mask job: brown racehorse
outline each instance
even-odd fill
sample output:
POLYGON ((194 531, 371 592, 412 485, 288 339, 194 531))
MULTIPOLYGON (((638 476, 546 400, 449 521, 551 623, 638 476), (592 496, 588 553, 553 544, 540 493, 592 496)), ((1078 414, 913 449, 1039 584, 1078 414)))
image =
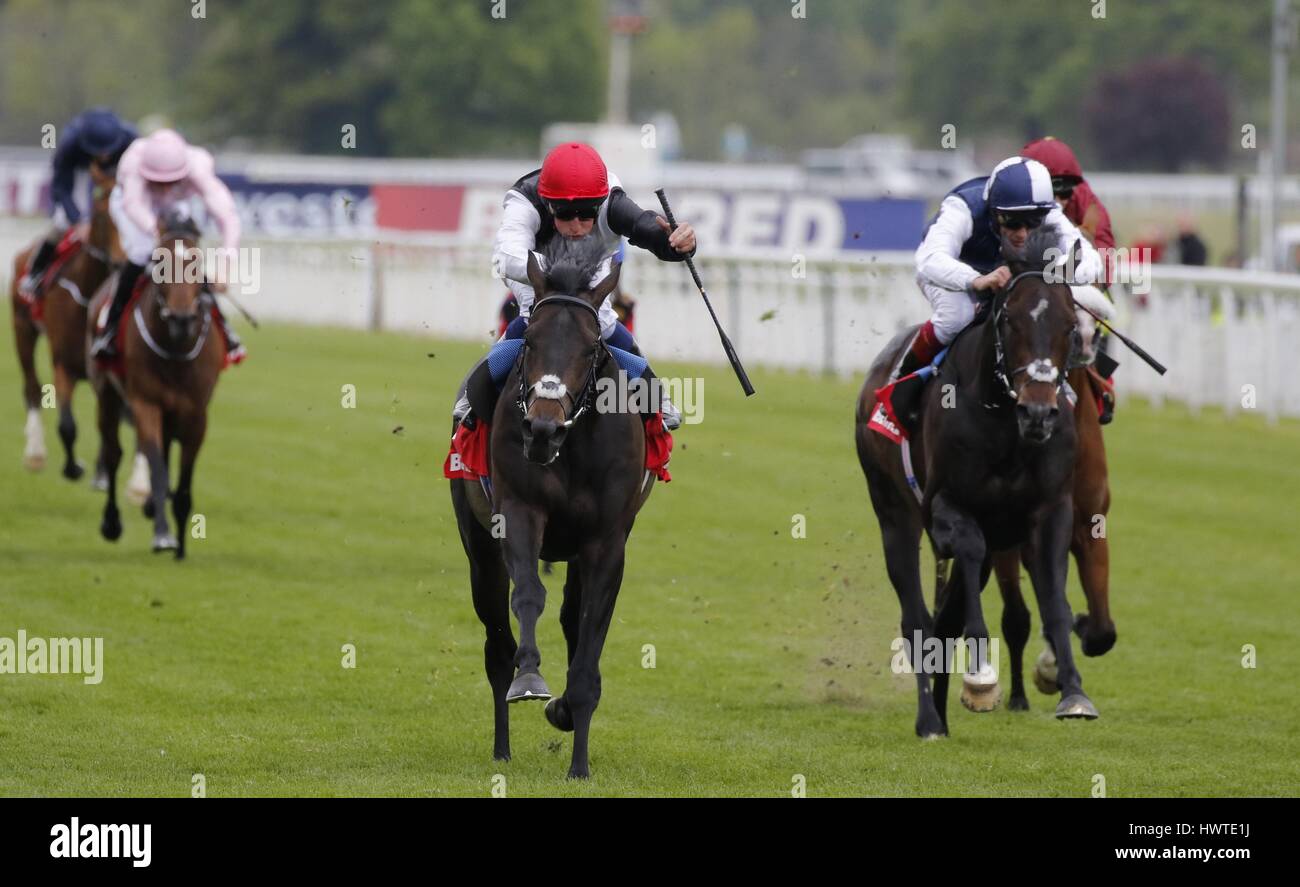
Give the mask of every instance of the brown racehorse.
POLYGON ((52 359, 59 434, 65 450, 63 476, 71 480, 79 479, 85 471, 73 454, 77 431, 71 403, 76 383, 87 378, 85 339, 88 303, 110 274, 113 258, 120 253, 116 231, 108 212, 109 197, 114 185, 113 177, 92 164, 93 205, 88 232, 77 252, 65 262, 41 296, 43 317, 39 323, 33 318, 31 307, 19 293, 19 283, 25 274, 35 246, 22 250, 14 259, 11 292, 15 338, 23 379, 24 399, 28 413, 24 466, 36 472, 43 468, 46 460, 43 428, 40 419, 41 387, 35 366, 35 349, 42 328, 49 339, 52 359))
MULTIPOLYGON (((116 500, 116 475, 122 454, 118 433, 125 405, 134 418, 140 451, 149 463, 151 493, 144 512, 154 520, 153 552, 172 550, 178 560, 184 557, 187 525, 191 509, 194 466, 206 433, 207 411, 224 360, 225 348, 214 318, 214 298, 202 281, 157 281, 148 279, 134 307, 122 318, 125 338, 123 379, 116 379, 96 367, 92 377, 99 399, 98 420, 108 484, 100 534, 112 542, 121 536, 122 526, 116 500), (177 533, 170 532, 165 508, 169 487, 168 456, 173 442, 180 442, 180 473, 172 499, 177 533)), ((177 254, 167 262, 173 267, 185 267, 198 248, 199 231, 188 217, 170 216, 161 220, 161 248, 177 254)))

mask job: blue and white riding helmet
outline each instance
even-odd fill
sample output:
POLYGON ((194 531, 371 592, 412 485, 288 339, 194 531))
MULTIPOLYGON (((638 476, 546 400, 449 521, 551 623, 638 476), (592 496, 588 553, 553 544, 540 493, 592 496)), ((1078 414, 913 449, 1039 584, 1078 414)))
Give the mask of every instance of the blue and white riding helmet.
POLYGON ((1016 156, 1005 159, 996 166, 985 184, 984 199, 989 209, 994 213, 1007 213, 1044 214, 1055 207, 1050 174, 1045 166, 1036 160, 1016 156))

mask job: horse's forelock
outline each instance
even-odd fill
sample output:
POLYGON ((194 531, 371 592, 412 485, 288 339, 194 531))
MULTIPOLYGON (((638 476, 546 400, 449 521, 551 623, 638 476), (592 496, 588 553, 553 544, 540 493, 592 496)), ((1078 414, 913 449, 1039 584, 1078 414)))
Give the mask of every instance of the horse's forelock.
POLYGON ((580 238, 554 237, 546 249, 547 267, 546 278, 548 287, 552 292, 573 295, 589 288, 589 281, 599 267, 604 257, 603 245, 598 238, 590 235, 580 238))

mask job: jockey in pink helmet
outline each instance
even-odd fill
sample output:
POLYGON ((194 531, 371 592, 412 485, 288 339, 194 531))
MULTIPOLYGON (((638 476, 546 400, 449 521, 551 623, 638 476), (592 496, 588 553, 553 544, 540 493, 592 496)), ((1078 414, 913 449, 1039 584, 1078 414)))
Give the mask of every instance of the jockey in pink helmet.
MULTIPOLYGON (((234 200, 228 188, 216 175, 213 157, 207 150, 189 145, 175 130, 163 129, 134 142, 123 154, 118 164, 116 185, 110 197, 110 214, 117 228, 126 263, 120 272, 104 333, 93 342, 92 354, 101 360, 116 357, 116 330, 135 284, 150 260, 158 240, 157 220, 169 209, 197 195, 219 227, 227 259, 233 258, 239 245, 241 226, 234 200)), ((221 321, 228 345, 227 363, 238 363, 245 355, 244 348, 223 315, 221 321)), ((217 289, 224 289, 224 283, 217 283, 217 289)))

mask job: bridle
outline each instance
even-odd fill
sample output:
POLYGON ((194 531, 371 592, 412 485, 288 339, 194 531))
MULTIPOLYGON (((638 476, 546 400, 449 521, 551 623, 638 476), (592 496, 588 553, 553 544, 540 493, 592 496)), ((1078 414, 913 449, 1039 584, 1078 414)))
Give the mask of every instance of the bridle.
MULTIPOLYGON (((1046 271, 1024 271, 1014 276, 994 299, 993 314, 989 322, 993 324, 995 351, 994 376, 1000 384, 1004 395, 1010 400, 1015 401, 1016 397, 1013 381, 1020 374, 1031 373, 1038 361, 1038 359, 1008 372, 1006 368, 1004 348, 1001 329, 1001 322, 1009 296, 1018 283, 1026 278, 1035 277, 1047 282, 1046 271)), ((1058 397, 1066 384, 1066 373, 1060 369, 1053 368, 1055 375, 1055 392, 1058 397)), ((1076 326, 1071 332, 1071 360, 1079 344, 1079 334, 1076 326)), ((989 409, 997 408, 998 404, 985 402, 984 406, 989 409)))
POLYGON ((562 426, 568 430, 590 408, 598 376, 610 354, 599 331, 599 315, 596 308, 583 299, 568 295, 549 295, 532 305, 532 315, 544 307, 578 307, 590 313, 597 322, 598 332, 591 349, 591 355, 586 382, 577 397, 566 391, 559 394, 548 394, 540 381, 529 387, 526 361, 529 344, 525 335, 518 362, 519 388, 516 402, 521 414, 526 417, 530 407, 539 397, 558 400, 568 398, 569 404, 568 409, 561 408, 566 418, 562 426))
MULTIPOLYGON (((212 307, 215 297, 205 284, 195 302, 195 312, 191 315, 185 315, 184 320, 196 315, 202 319, 202 326, 193 346, 188 352, 176 352, 166 348, 156 341, 149 330, 139 304, 135 308, 135 319, 144 341, 151 351, 159 357, 168 360, 188 362, 194 360, 203 348, 210 330, 212 319, 212 307)), ((180 317, 168 307, 161 286, 156 283, 152 286, 152 297, 156 305, 159 318, 166 324, 175 316, 180 317)), ((187 232, 165 232, 160 241, 165 243, 171 240, 185 240, 192 235, 187 232)))

